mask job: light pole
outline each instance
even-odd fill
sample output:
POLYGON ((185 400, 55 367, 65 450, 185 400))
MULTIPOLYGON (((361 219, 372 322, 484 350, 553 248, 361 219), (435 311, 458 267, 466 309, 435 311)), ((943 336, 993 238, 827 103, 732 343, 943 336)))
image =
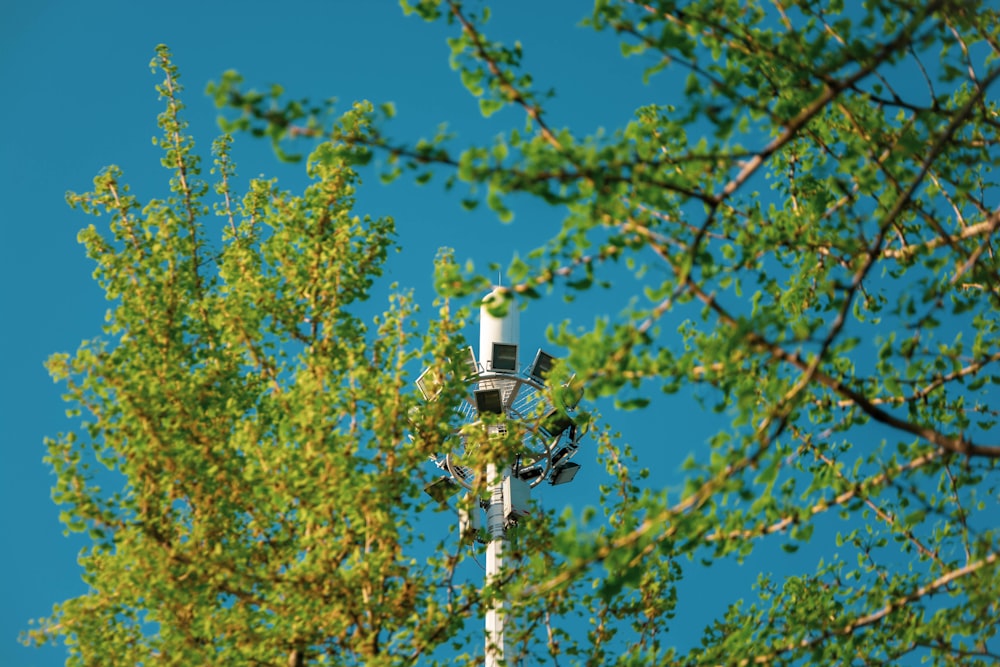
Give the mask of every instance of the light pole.
MULTIPOLYGON (((489 497, 479 505, 486 510, 486 569, 484 586, 501 580, 507 528, 530 514, 530 490, 544 481, 554 485, 571 481, 580 466, 570 460, 577 450, 579 437, 576 426, 565 409, 549 404, 544 394, 547 374, 556 359, 539 349, 530 364, 522 368, 519 364, 519 314, 515 304, 508 304, 507 313, 500 317, 492 314, 502 296, 495 290, 484 296, 480 312, 480 340, 478 357, 468 348, 469 388, 457 414, 458 426, 481 422, 485 414, 499 415, 490 419, 489 435, 501 437, 512 427, 520 439, 514 460, 487 461, 484 478, 489 486, 489 497)), ((432 457, 436 466, 447 473, 425 487, 429 494, 441 501, 462 487, 473 492, 477 474, 462 462, 466 442, 462 441, 455 451, 432 457)), ((485 667, 497 667, 504 658, 504 629, 505 599, 490 603, 485 615, 485 667)), ((426 399, 432 400, 436 395, 433 390, 434 369, 426 369, 416 382, 426 399)), ((480 518, 475 507, 467 519, 475 529, 480 518)))

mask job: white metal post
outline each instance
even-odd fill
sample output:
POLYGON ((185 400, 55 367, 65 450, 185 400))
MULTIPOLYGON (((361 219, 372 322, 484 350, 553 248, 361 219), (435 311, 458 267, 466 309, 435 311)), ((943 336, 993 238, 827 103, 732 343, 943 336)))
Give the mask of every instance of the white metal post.
MULTIPOLYGON (((499 580, 502 575, 504 543, 506 539, 504 527, 504 508, 502 490, 502 482, 495 464, 491 463, 487 465, 487 475, 493 486, 489 505, 487 509, 487 525, 488 537, 485 582, 488 585, 499 580)), ((487 608, 485 618, 485 667, 498 667, 504 659, 504 623, 505 599, 501 598, 491 602, 487 608)))
MULTIPOLYGON (((545 480, 554 485, 568 482, 580 467, 568 461, 578 449, 578 435, 571 419, 549 405, 538 403, 546 384, 545 377, 555 359, 539 349, 527 371, 521 369, 519 345, 519 314, 515 304, 510 304, 502 316, 490 314, 489 306, 499 306, 500 290, 495 290, 483 298, 480 313, 480 343, 478 359, 471 353, 468 360, 475 374, 464 377, 475 386, 465 405, 456 415, 467 425, 476 423, 478 434, 474 436, 461 427, 457 430, 465 451, 431 456, 437 467, 449 473, 425 486, 425 490, 439 502, 462 487, 473 493, 490 493, 485 504, 478 498, 469 511, 459 508, 459 526, 463 536, 475 535, 477 541, 487 542, 484 587, 492 587, 496 593, 484 605, 485 641, 485 667, 498 667, 505 662, 505 620, 510 611, 507 599, 495 589, 504 581, 504 554, 507 526, 531 515, 530 490, 545 480), (480 486, 482 470, 474 463, 462 463, 462 457, 483 446, 480 438, 520 438, 517 455, 511 460, 485 462, 485 490, 480 486), (480 532, 480 504, 486 507, 486 535, 480 532), (517 429, 508 436, 510 425, 517 429)), ((437 394, 434 381, 439 369, 428 368, 415 381, 426 399, 433 401, 437 394)), ((500 452, 507 447, 493 447, 500 452)))
MULTIPOLYGON (((485 581, 487 585, 502 578, 505 532, 504 523, 503 478, 509 473, 505 468, 501 471, 495 462, 487 462, 487 480, 492 485, 490 501, 487 510, 487 533, 488 537, 485 581)), ((498 298, 496 291, 485 296, 480 311, 480 343, 479 358, 486 373, 494 370, 494 343, 514 345, 519 344, 519 314, 515 303, 508 304, 508 310, 503 317, 496 317, 489 312, 488 306, 498 298)), ((485 615, 485 667, 499 667, 504 657, 504 615, 506 600, 500 597, 488 606, 485 615)), ((501 389, 501 393, 509 393, 510 389, 503 380, 490 385, 501 389)))

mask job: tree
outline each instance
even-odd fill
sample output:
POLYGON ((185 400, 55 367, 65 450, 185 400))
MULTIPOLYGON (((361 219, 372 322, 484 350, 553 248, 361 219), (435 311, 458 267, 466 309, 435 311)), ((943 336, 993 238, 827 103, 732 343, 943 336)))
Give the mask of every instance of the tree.
POLYGON ((432 629, 448 638, 454 621, 412 558, 413 533, 401 517, 412 512, 421 486, 412 471, 444 433, 446 402, 418 407, 402 369, 422 352, 449 355, 457 324, 444 308, 423 337, 414 331, 416 309, 407 293, 395 293, 387 311, 367 324, 357 313, 393 246, 393 220, 351 217, 355 175, 327 146, 313 153, 308 169, 313 182, 301 196, 280 191, 273 181, 254 180, 240 203, 228 184, 234 173, 227 136, 214 145, 218 225, 213 225, 198 158, 185 131, 178 73, 164 47, 152 63, 166 75, 159 91, 167 105, 161 116, 163 163, 172 173, 170 198, 142 203, 130 193, 119 169, 109 168, 95 179, 93 192, 68 197, 71 204, 91 214, 111 214, 110 235, 89 227, 79 235, 97 266, 95 276, 113 303, 102 340, 87 341, 75 355, 55 354, 48 363, 53 377, 67 385, 67 400, 88 413, 79 430, 49 442, 49 459, 59 476, 54 498, 66 507, 63 517, 70 530, 88 530, 94 544, 80 556, 91 593, 62 604, 34 638, 64 637, 70 648, 69 664, 302 664, 320 653, 374 664, 388 637, 419 654, 432 629), (417 628, 416 609, 431 624, 417 628), (99 462, 112 472, 94 473, 99 462))
MULTIPOLYGON (((665 79, 685 92, 674 106, 646 105, 615 133, 590 135, 550 124, 545 96, 522 66, 522 50, 486 38, 488 11, 428 0, 403 8, 455 26, 452 61, 486 115, 509 105, 523 109, 529 129, 512 129, 493 145, 456 148, 451 138, 409 142, 388 137, 389 115, 361 102, 329 126, 305 105, 246 90, 234 73, 209 90, 228 112, 229 129, 269 136, 285 158, 304 137, 318 142, 307 164, 318 183, 298 199, 256 182, 216 259, 200 239, 203 188, 191 181, 196 166, 176 115, 175 73, 166 60, 168 110, 163 120, 176 200, 139 209, 108 171, 79 205, 112 209, 116 244, 85 233, 110 295, 121 302, 109 327, 113 347, 90 346, 51 365, 97 421, 51 446, 71 524, 98 530, 85 564, 96 594, 66 604, 37 637, 66 635, 85 664, 90 651, 114 645, 124 661, 312 661, 376 664, 465 660, 466 617, 495 596, 460 579, 461 549, 422 568, 409 566, 418 538, 402 519, 418 507, 418 483, 403 470, 447 444, 448 401, 424 403, 402 390, 405 364, 416 356, 406 308, 384 314, 379 326, 401 333, 372 340, 344 303, 363 296, 388 246, 385 223, 353 223, 347 247, 376 255, 333 299, 317 296, 318 269, 363 268, 329 253, 320 210, 345 214, 353 172, 378 158, 387 176, 444 177, 470 207, 482 200, 504 219, 516 194, 537 197, 564 215, 563 227, 546 245, 509 264, 512 304, 542 299, 557 284, 582 295, 629 267, 642 289, 624 312, 581 334, 563 326, 554 337, 572 352, 555 373, 586 387, 588 401, 615 396, 623 407, 642 409, 649 391, 679 392, 725 417, 707 452, 688 459, 685 487, 669 494, 642 481, 642 472, 604 431, 598 439, 613 480, 602 499, 605 518, 544 516, 513 539, 520 575, 500 583, 515 620, 513 659, 591 664, 881 664, 926 658, 933 664, 995 663, 997 567, 995 427, 1000 289, 993 239, 1000 221, 991 169, 999 160, 997 108, 989 93, 1000 74, 997 10, 968 2, 777 3, 768 8, 709 0, 678 4, 598 1, 586 25, 615 33, 652 83, 665 79), (762 541, 779 540, 788 550, 818 537, 828 514, 845 518, 834 538, 857 555, 818 562, 813 575, 760 580, 755 604, 735 603, 690 651, 671 649, 662 632, 683 605, 673 586, 684 563, 747 556, 762 541), (80 452, 91 451, 126 475, 126 495, 106 498, 88 482, 80 452), (344 481, 334 492, 308 475, 317 466, 344 481), (576 616, 593 619, 586 637, 566 631, 576 616), (337 537, 341 556, 309 548, 337 537), (383 428, 398 446, 413 434, 413 445, 382 448, 383 428), (378 358, 370 370, 344 359, 378 358), (201 406, 208 394, 232 405, 201 406), (364 603, 337 591, 367 591, 364 603), (253 231, 269 220, 273 234, 253 231)), ((462 315, 443 311, 419 346, 425 359, 457 358, 462 315)), ((442 299, 466 298, 488 284, 443 255, 436 270, 442 299)), ((230 173, 223 141, 219 174, 230 173)))
MULTIPOLYGON (((69 650, 68 664, 429 664, 482 659, 481 611, 496 601, 504 579, 485 590, 462 569, 477 533, 430 539, 419 518, 439 509, 423 489, 438 472, 427 460, 456 446, 453 414, 467 389, 461 359, 466 308, 453 309, 444 297, 435 316, 421 317, 411 294, 394 287, 382 314, 367 302, 394 245, 394 221, 352 215, 357 176, 333 140, 313 150, 306 166, 311 183, 300 196, 280 190, 274 180, 254 179, 238 202, 229 134, 214 143, 213 187, 201 178, 200 160, 183 121, 180 76, 165 46, 150 64, 166 78, 157 88, 166 106, 159 118, 163 166, 170 170, 170 197, 139 201, 116 166, 97 175, 92 192, 66 196, 73 207, 112 219, 106 233, 91 225, 79 233, 111 306, 102 338, 86 341, 74 355, 54 354, 47 363, 53 378, 63 384, 79 429, 48 441, 48 459, 58 477, 53 494, 68 530, 88 533, 92 544, 79 556, 89 593, 62 603, 27 638, 38 643, 62 638, 69 650), (427 402, 412 382, 422 363, 439 369, 440 398, 427 402)), ((463 464, 474 470, 521 442, 513 429, 505 439, 472 432, 463 464)), ((515 542, 514 561, 526 547, 554 561, 558 520, 551 511, 515 542)), ((457 275, 453 255, 445 248, 436 262, 441 282, 457 275)))
MULTIPOLYGON (((570 566, 532 591, 570 585, 595 563, 605 562, 636 595, 647 589, 638 578, 653 567, 641 555, 657 551, 700 558, 743 557, 760 541, 778 535, 789 550, 809 538, 824 515, 837 513, 847 519, 838 541, 854 547, 860 562, 821 562, 813 576, 760 584, 760 603, 734 607, 704 638, 704 646, 681 656, 639 643, 636 659, 687 664, 797 662, 891 662, 910 654, 942 664, 996 661, 991 614, 997 556, 994 461, 1000 449, 990 438, 996 422, 998 276, 994 240, 1000 219, 991 171, 997 162, 997 13, 983 3, 839 2, 774 3, 769 7, 722 2, 596 2, 585 26, 618 35, 624 56, 635 58, 647 81, 684 94, 670 106, 650 104, 610 135, 555 126, 548 115, 545 90, 523 66, 523 49, 487 38, 489 11, 469 11, 463 2, 403 2, 405 10, 453 25, 452 64, 487 116, 509 106, 523 110, 527 128, 512 129, 490 146, 459 147, 449 138, 415 142, 391 138, 388 120, 367 111, 327 130, 304 124, 278 127, 240 95, 241 81, 232 75, 212 91, 234 126, 265 132, 279 148, 316 131, 346 142, 345 155, 360 165, 378 156, 389 179, 411 170, 420 182, 441 174, 449 187, 467 185, 466 206, 484 202, 506 219, 517 194, 542 199, 564 215, 562 228, 548 244, 509 265, 517 298, 533 300, 553 285, 582 292, 617 279, 616 263, 633 269, 641 289, 629 309, 580 336, 564 328, 558 336, 591 397, 612 396, 640 408, 651 389, 683 392, 727 417, 707 456, 693 456, 680 498, 670 502, 652 492, 637 498, 632 517, 568 554, 570 566)), ((479 285, 479 277, 453 282, 457 295, 479 285)), ((599 656, 604 637, 595 633, 589 650, 599 656)))

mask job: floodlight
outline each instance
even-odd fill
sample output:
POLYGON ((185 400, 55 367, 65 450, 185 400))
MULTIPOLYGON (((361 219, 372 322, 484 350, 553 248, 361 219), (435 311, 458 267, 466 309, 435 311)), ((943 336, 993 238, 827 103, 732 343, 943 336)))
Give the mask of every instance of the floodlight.
POLYGON ((503 404, 500 391, 499 389, 483 389, 474 392, 477 409, 481 415, 484 413, 503 414, 503 404))
POLYGON ((440 391, 443 384, 440 377, 438 368, 432 367, 425 368, 415 382, 419 390, 426 400, 432 400, 440 391))
POLYGON ((544 417, 540 425, 545 432, 552 436, 559 435, 572 426, 574 422, 566 413, 558 409, 554 409, 544 417))
POLYGON ((563 446, 552 455, 552 463, 555 467, 572 452, 572 448, 563 446))
POLYGON ((533 467, 520 470, 516 473, 518 478, 527 482, 531 482, 539 477, 544 473, 544 469, 541 467, 533 467))
POLYGON ((539 349, 532 364, 528 376, 540 383, 544 383, 547 375, 554 364, 555 358, 539 349))
POLYGON ((557 485, 567 483, 572 480, 580 469, 580 465, 572 462, 566 462, 554 468, 551 480, 551 485, 557 485))
POLYGON ((463 355, 463 362, 466 367, 466 377, 472 377, 479 374, 479 366, 472 346, 467 346, 467 355, 463 355))
POLYGON ((424 487, 424 491, 439 503, 443 503, 461 487, 449 476, 442 476, 424 487))
POLYGON ((493 343, 492 366, 492 370, 496 372, 505 372, 513 373, 517 372, 517 344, 493 343))

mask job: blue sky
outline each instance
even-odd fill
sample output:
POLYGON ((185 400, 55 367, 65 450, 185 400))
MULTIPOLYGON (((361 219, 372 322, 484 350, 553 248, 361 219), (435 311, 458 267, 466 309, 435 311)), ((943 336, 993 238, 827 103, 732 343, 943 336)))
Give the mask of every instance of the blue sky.
MULTIPOLYGON (((3 239, 0 243, 0 348, 8 354, 0 396, 0 503, 3 513, 4 558, 0 574, 0 664, 10 667, 62 665, 62 648, 38 650, 22 647, 15 641, 30 619, 49 615, 53 603, 83 592, 75 557, 84 541, 64 534, 48 492, 54 480, 43 462, 43 438, 70 428, 58 392, 41 365, 49 353, 75 350, 81 340, 99 335, 107 303, 90 277, 92 268, 76 241, 76 231, 92 221, 64 204, 66 190, 85 191, 100 168, 117 163, 141 200, 164 195, 167 178, 151 140, 161 106, 153 87, 161 79, 147 67, 158 43, 168 44, 181 70, 190 129, 204 156, 217 132, 216 111, 203 92, 207 82, 234 68, 257 88, 280 82, 293 97, 338 98, 342 108, 357 99, 395 103, 399 115, 390 132, 399 137, 429 136, 446 120, 461 142, 485 141, 521 119, 511 110, 485 121, 448 64, 447 27, 404 17, 396 2, 329 1, 212 3, 181 0, 165 4, 98 1, 88 3, 40 1, 5 4, 0 25, 0 127, 5 128, 0 161, 3 239)), ((490 35, 519 38, 525 46, 526 64, 541 86, 557 90, 547 115, 552 126, 572 125, 581 133, 625 124, 640 104, 669 103, 678 90, 665 78, 643 85, 640 64, 623 62, 613 38, 573 27, 586 12, 586 3, 505 1, 490 35)), ((390 279, 412 289, 426 309, 432 303, 431 262, 439 246, 453 246, 460 260, 507 263, 514 251, 527 252, 560 228, 561 212, 517 199, 513 224, 501 225, 486 211, 466 212, 435 183, 419 188, 403 180, 386 187, 370 172, 358 194, 357 213, 395 216, 403 252, 390 261, 390 279)), ((692 413, 681 397, 661 397, 648 412, 605 414, 653 471, 651 485, 670 486, 679 481, 679 464, 712 433, 717 416, 692 413)), ((683 615, 671 632, 677 645, 693 645, 705 624, 738 595, 747 593, 762 563, 770 570, 813 569, 809 559, 832 546, 817 538, 800 560, 783 561, 769 548, 745 566, 720 564, 700 574, 689 567, 682 588, 683 615)), ((626 304, 614 289, 564 304, 557 295, 521 314, 521 342, 531 350, 544 343, 544 328, 565 318, 584 326, 600 313, 616 313, 626 304)), ((240 177, 277 176, 282 186, 294 190, 305 183, 302 166, 278 165, 267 145, 239 136, 234 151, 240 177)), ((596 482, 594 452, 581 452, 576 461, 585 465, 569 492, 549 489, 543 502, 585 504, 596 482)))

